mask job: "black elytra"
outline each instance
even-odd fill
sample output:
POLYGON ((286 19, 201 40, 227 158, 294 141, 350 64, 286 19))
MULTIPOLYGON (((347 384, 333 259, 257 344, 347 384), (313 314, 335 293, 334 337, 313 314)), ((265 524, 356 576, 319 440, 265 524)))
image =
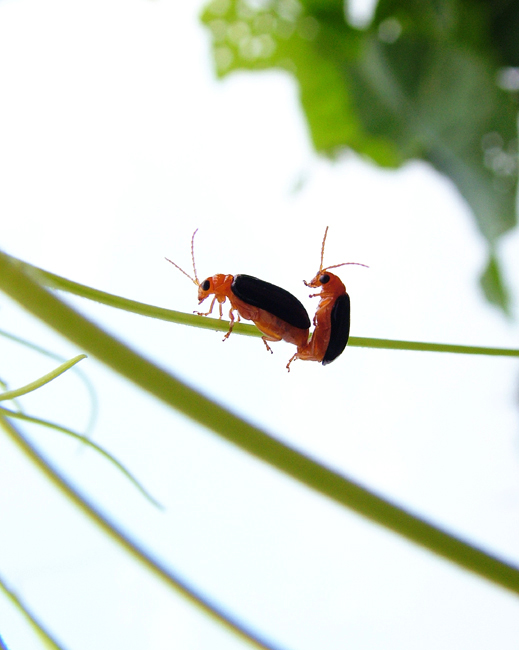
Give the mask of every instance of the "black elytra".
POLYGON ((336 359, 344 350, 347 344, 349 338, 350 320, 350 296, 346 293, 337 298, 331 312, 330 318, 331 324, 331 333, 328 346, 322 361, 322 365, 327 365, 336 359))
POLYGON ((245 303, 261 309, 279 318, 294 327, 305 330, 310 328, 310 319, 304 306, 296 297, 284 289, 250 275, 240 274, 234 276, 231 288, 235 296, 245 303))

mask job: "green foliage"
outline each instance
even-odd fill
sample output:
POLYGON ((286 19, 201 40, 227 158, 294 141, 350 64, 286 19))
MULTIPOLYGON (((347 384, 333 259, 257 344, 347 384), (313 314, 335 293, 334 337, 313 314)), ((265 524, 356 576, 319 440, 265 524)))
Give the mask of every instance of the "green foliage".
MULTIPOLYGON (((346 21, 342 0, 266 0, 262 3, 242 0, 212 0, 201 17, 211 31, 217 75, 223 77, 236 70, 284 69, 294 76, 299 86, 301 102, 315 150, 332 157, 346 147, 384 167, 397 167, 412 159, 424 160, 450 179, 470 205, 479 229, 493 252, 495 239, 516 225, 517 155, 517 93, 519 83, 510 67, 519 65, 519 47, 513 25, 519 26, 519 4, 507 2, 474 2, 466 0, 380 0, 371 24, 363 30, 355 28, 346 21)), ((496 261, 489 252, 492 279, 486 270, 480 283, 489 301, 508 311, 508 296, 496 261)))
POLYGON ((507 290, 502 281, 501 274, 499 270, 498 261, 495 255, 491 253, 488 264, 481 278, 482 287, 488 300, 492 303, 500 306, 505 305, 505 314, 510 315, 508 307, 509 303, 509 298, 507 290))

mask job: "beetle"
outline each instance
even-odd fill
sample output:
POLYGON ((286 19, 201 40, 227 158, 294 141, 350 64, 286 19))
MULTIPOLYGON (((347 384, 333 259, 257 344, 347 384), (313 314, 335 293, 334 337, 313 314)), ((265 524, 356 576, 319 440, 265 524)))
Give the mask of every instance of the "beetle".
POLYGON ((329 269, 351 264, 367 266, 359 263, 351 262, 334 265, 323 268, 324 250, 328 231, 328 227, 326 227, 321 249, 321 261, 319 270, 313 279, 309 282, 304 281, 305 285, 312 288, 321 288, 320 293, 311 294, 310 297, 319 297, 320 299, 313 321, 315 328, 309 341, 298 347, 297 351, 289 361, 286 367, 290 372, 290 364, 296 359, 319 361, 323 365, 327 365, 336 359, 344 350, 349 339, 350 319, 350 299, 344 284, 337 275, 330 273, 329 269))
POLYGON ((228 299, 231 305, 229 313, 230 327, 223 340, 229 339, 235 322, 242 318, 253 321, 257 327, 264 335, 262 339, 268 351, 273 352, 268 343, 283 340, 301 347, 308 341, 310 324, 308 313, 300 301, 289 292, 277 286, 246 274, 231 275, 225 274, 215 274, 200 282, 197 275, 194 254, 194 239, 198 229, 193 234, 191 242, 191 253, 194 275, 194 279, 174 262, 166 258, 171 263, 192 281, 198 288, 198 300, 200 304, 210 296, 214 295, 208 312, 193 312, 198 315, 207 316, 212 313, 215 303, 218 302, 220 320, 223 315, 223 305, 228 299))

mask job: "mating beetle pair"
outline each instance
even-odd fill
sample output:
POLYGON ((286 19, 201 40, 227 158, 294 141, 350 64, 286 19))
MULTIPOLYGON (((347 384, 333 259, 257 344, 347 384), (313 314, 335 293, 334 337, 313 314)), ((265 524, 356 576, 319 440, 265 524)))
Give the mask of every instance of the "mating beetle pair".
POLYGON ((321 297, 313 321, 315 328, 309 340, 310 319, 302 303, 293 295, 280 287, 248 275, 240 274, 235 276, 222 274, 216 274, 200 282, 197 275, 194 257, 194 232, 191 243, 191 252, 194 274, 194 279, 174 262, 168 260, 197 286, 199 305, 210 295, 214 296, 208 312, 195 314, 207 316, 211 314, 216 301, 219 305, 219 314, 222 319, 222 306, 228 298, 231 305, 229 313, 230 326, 224 340, 230 336, 235 321, 241 318, 253 321, 264 335, 262 339, 268 350, 272 352, 268 342, 284 340, 297 346, 297 351, 288 362, 287 370, 295 359, 319 361, 324 365, 331 363, 342 353, 348 343, 350 322, 350 300, 343 283, 335 274, 329 273, 329 269, 355 263, 345 263, 323 268, 324 249, 328 230, 327 226, 323 239, 319 271, 313 279, 304 285, 314 288, 321 288, 321 292, 309 297, 321 297))

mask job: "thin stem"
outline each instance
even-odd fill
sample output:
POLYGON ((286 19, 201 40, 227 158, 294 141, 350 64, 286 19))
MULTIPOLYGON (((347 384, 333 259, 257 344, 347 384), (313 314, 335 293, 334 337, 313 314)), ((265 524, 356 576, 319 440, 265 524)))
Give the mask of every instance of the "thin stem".
POLYGON ((279 650, 279 646, 275 646, 265 640, 222 608, 195 589, 184 579, 177 574, 171 571, 148 553, 145 548, 134 540, 120 527, 103 515, 101 511, 90 502, 87 497, 72 486, 49 460, 44 458, 20 431, 13 426, 0 412, 0 424, 15 444, 56 487, 115 542, 122 547, 132 556, 166 584, 179 592, 192 603, 229 630, 246 641, 259 648, 266 650, 279 650))
POLYGON ((142 495, 156 507, 162 510, 164 508, 144 487, 123 464, 118 461, 115 457, 102 447, 85 436, 70 429, 44 419, 34 417, 2 407, 0 407, 0 412, 9 418, 9 417, 35 424, 58 431, 76 439, 86 446, 91 448, 110 462, 140 491, 142 495))
POLYGON ((36 380, 20 388, 0 393, 0 401, 11 400, 33 391, 39 388, 53 380, 65 372, 81 360, 86 358, 86 354, 81 354, 68 361, 65 362, 50 372, 36 380))
POLYGON ((350 337, 348 345, 354 347, 365 347, 383 349, 450 353, 476 355, 519 357, 519 349, 501 348, 438 343, 417 342, 396 340, 356 337, 350 337))
MULTIPOLYGON (((28 273, 36 277, 39 283, 69 293, 116 308, 149 317, 191 326, 219 331, 228 331, 229 325, 227 321, 194 315, 163 308, 128 299, 95 289, 72 281, 21 261, 15 261, 28 273)), ((382 349, 396 349, 401 350, 483 355, 519 357, 519 349, 458 345, 438 343, 425 343, 419 342, 359 337, 350 337, 348 345, 352 347, 366 347, 382 349)), ((253 325, 238 323, 233 326, 233 333, 259 337, 264 335, 253 325)))
MULTIPOLYGON (((82 371, 80 367, 76 364, 71 370, 78 375, 88 391, 91 403, 91 408, 88 423, 86 427, 85 437, 88 437, 93 430, 97 416, 98 408, 97 396, 92 382, 89 378, 87 374, 82 371)), ((21 338, 7 331, 0 329, 0 336, 1 336, 38 353, 53 359, 61 363, 68 361, 61 356, 26 339, 21 338)))
MULTIPOLYGON (((17 609, 19 610, 24 617, 28 621, 35 632, 45 644, 47 648, 52 648, 55 650, 65 650, 65 647, 58 642, 54 637, 30 610, 26 604, 16 594, 7 584, 5 580, 0 575, 0 589, 17 609)), ((0 650, 8 647, 3 644, 1 636, 0 636, 0 650)))

